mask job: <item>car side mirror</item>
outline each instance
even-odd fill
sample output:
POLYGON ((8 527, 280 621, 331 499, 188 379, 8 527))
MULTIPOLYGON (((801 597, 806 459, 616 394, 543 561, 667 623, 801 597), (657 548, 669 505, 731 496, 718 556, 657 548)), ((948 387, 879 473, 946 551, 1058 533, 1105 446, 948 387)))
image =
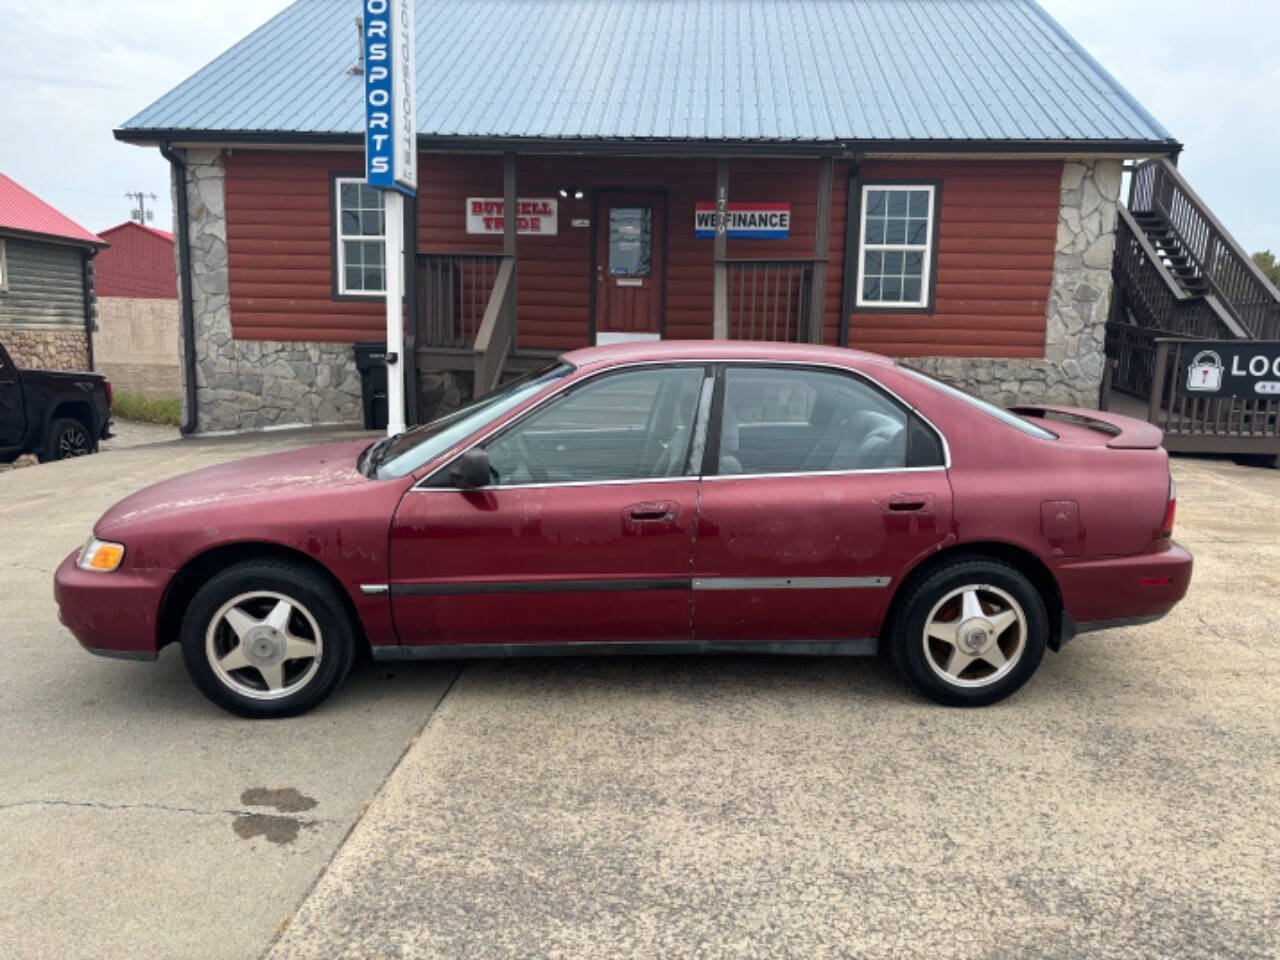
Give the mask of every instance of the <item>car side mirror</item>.
POLYGON ((457 487, 464 489, 472 489, 487 486, 491 481, 491 468, 488 454, 483 448, 473 447, 465 452, 454 461, 450 471, 450 478, 457 487))

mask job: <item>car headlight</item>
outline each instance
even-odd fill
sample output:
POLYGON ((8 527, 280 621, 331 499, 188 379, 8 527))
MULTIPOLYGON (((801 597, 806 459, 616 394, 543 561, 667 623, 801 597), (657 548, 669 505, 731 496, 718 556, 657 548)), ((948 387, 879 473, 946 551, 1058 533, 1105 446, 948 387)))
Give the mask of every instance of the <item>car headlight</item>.
POLYGON ((82 549, 77 561, 78 567, 83 570, 97 572, 113 572, 121 565, 125 552, 125 548, 123 544, 99 540, 95 537, 90 537, 82 549))

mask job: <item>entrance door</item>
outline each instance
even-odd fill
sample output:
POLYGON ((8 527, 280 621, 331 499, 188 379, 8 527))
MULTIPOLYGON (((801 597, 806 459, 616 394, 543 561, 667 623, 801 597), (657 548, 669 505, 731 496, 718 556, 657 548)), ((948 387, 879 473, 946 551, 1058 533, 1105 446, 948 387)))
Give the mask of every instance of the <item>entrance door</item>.
POLYGON ((609 192, 598 195, 596 214, 596 257, 595 326, 597 343, 660 338, 664 283, 665 239, 664 196, 656 193, 609 192))

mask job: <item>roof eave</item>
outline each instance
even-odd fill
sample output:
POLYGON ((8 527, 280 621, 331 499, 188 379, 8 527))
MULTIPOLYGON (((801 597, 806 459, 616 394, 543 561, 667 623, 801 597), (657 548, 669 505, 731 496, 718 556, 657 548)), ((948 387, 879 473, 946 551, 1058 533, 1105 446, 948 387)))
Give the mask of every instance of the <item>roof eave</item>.
POLYGON ((93 241, 86 239, 54 234, 23 230, 5 226, 0 226, 0 237, 78 247, 95 251, 110 247, 109 243, 100 239, 93 241))
MULTIPOLYGON (((508 151, 555 154, 728 156, 737 155, 801 156, 845 156, 857 153, 933 154, 958 153, 1021 153, 1042 155, 1106 154, 1120 156, 1176 156, 1184 146, 1177 140, 1141 139, 852 139, 830 140, 743 140, 457 136, 418 135, 419 149, 435 152, 499 152, 508 151)), ((192 144, 364 147, 362 134, 327 132, 261 131, 152 128, 119 128, 112 132, 117 140, 137 145, 192 144)))

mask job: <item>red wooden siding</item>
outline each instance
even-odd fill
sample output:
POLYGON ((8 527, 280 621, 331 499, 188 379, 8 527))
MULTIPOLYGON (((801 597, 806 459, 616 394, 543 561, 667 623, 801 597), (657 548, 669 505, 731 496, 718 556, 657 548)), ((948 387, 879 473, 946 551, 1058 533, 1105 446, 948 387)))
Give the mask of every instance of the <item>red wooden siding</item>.
MULTIPOLYGON (((854 313, 850 319, 850 345, 896 355, 1041 356, 1043 349, 1045 308, 1052 271, 1062 161, 868 161, 862 171, 867 178, 929 178, 942 180, 935 311, 931 314, 854 313)), ((364 159, 359 152, 237 151, 227 157, 226 197, 230 299, 233 333, 239 339, 354 341, 382 336, 382 302, 333 299, 330 173, 360 171, 364 159)), ((667 202, 667 279, 664 335, 669 338, 710 337, 713 240, 694 237, 694 204, 714 199, 715 163, 710 159, 519 157, 517 175, 521 197, 555 197, 560 188, 584 190, 583 200, 561 199, 557 237, 519 237, 519 348, 566 351, 591 342, 591 229, 572 227, 572 218, 593 218, 593 189, 662 190, 667 202)), ((418 242, 420 253, 499 252, 502 238, 465 233, 465 197, 502 195, 501 157, 494 155, 423 154, 420 165, 418 242)), ((783 240, 729 240, 730 258, 803 258, 813 254, 818 166, 817 160, 732 160, 729 193, 734 202, 789 202, 792 214, 791 235, 783 240)), ((838 343, 842 299, 848 164, 835 164, 823 339, 838 343)))
POLYGON ((383 337, 385 329, 383 301, 334 301, 332 294, 330 171, 362 172, 362 153, 259 151, 237 151, 227 156, 225 188, 229 294, 233 335, 238 339, 302 340, 347 342, 383 337))
POLYGON ((936 298, 933 313, 854 312, 850 319, 850 346, 897 356, 949 355, 953 356, 1038 357, 1043 356, 1047 299, 1051 283, 1057 229, 1062 161, 961 161, 909 162, 868 160, 861 173, 866 179, 925 178, 942 180, 937 251, 936 298))

